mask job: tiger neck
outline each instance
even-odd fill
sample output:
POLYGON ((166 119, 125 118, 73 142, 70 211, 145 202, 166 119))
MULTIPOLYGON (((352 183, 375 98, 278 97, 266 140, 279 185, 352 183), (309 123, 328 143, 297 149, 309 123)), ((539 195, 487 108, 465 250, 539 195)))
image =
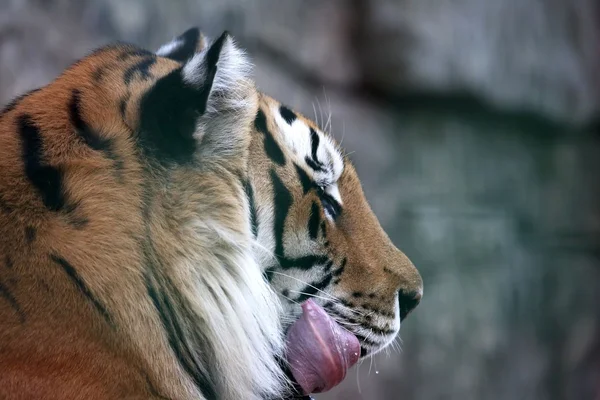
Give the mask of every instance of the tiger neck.
POLYGON ((238 399, 250 399, 276 396, 281 390, 285 378, 276 360, 281 354, 283 346, 278 299, 264 279, 260 268, 253 255, 250 205, 244 199, 244 184, 232 174, 201 172, 191 183, 188 174, 172 175, 166 188, 159 190, 148 213, 159 213, 146 221, 163 221, 159 224, 146 223, 147 237, 145 248, 148 268, 146 279, 148 290, 164 327, 168 327, 168 340, 176 356, 176 361, 192 379, 194 383, 207 398, 238 399), (218 197, 207 195, 219 193, 218 197))

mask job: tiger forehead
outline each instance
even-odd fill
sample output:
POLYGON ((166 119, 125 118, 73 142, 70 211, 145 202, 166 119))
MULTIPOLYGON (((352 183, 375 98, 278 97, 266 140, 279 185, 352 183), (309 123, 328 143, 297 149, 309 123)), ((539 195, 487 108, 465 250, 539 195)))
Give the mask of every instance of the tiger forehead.
POLYGON ((301 164, 305 164, 316 182, 322 186, 329 186, 336 183, 344 170, 343 158, 337 145, 332 137, 325 133, 311 120, 272 99, 267 99, 265 108, 272 119, 276 131, 282 142, 296 157, 301 164))

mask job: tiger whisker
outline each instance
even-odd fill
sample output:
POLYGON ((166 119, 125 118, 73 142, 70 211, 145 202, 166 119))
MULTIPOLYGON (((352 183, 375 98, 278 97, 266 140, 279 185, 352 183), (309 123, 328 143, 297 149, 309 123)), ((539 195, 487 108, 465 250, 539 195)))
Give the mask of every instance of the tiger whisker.
POLYGON ((314 286, 309 283, 302 280, 291 275, 276 271, 272 271, 273 274, 275 274, 283 276, 297 281, 298 282, 303 284, 314 289, 327 296, 329 296, 329 300, 337 302, 339 302, 339 299, 332 295, 314 286))
MULTIPOLYGON (((339 326, 343 329, 352 334, 354 333, 350 331, 350 330, 343 325, 343 324, 352 325, 361 325, 359 324, 351 324, 344 321, 341 321, 337 319, 333 316, 328 313, 328 314, 334 321, 338 322, 339 326)), ((286 298, 290 301, 298 305, 300 305, 298 302, 292 299, 288 296, 286 296, 282 294, 282 296, 286 298)), ((290 317, 290 322, 295 322, 295 319, 291 318, 290 317)))
POLYGON ((315 106, 314 102, 312 102, 313 111, 315 116, 315 121, 317 125, 318 126, 319 126, 319 122, 318 117, 315 106))
POLYGON ((328 117, 324 127, 323 130, 329 134, 331 134, 331 127, 332 119, 331 104, 329 99, 327 96, 326 92, 325 87, 323 87, 323 91, 324 97, 326 101, 328 110, 328 117))
POLYGON ((354 310, 347 307, 340 303, 337 303, 335 304, 341 306, 342 310, 345 311, 356 314, 362 317, 367 317, 373 313, 372 311, 366 314, 357 310, 354 310))
POLYGON ((321 299, 326 301, 330 301, 331 299, 326 297, 308 293, 306 292, 295 290, 289 290, 289 292, 307 296, 312 298, 316 298, 321 299))
POLYGON ((317 96, 316 100, 319 108, 320 116, 320 123, 316 124, 320 127, 322 126, 323 120, 323 112, 321 104, 317 96))
POLYGON ((303 284, 316 290, 324 295, 330 297, 326 300, 333 302, 334 304, 342 306, 344 310, 346 310, 351 313, 364 317, 369 315, 373 313, 373 311, 366 314, 359 311, 355 310, 345 307, 341 304, 340 299, 314 286, 307 282, 293 276, 281 272, 275 271, 270 271, 274 274, 280 275, 297 281, 303 284))

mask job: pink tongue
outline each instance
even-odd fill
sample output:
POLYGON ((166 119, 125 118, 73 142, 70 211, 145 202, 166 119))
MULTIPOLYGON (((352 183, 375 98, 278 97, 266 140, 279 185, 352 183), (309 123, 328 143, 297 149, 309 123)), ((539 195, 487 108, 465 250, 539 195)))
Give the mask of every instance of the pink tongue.
POLYGON ((291 371, 296 381, 302 388, 306 394, 323 392, 329 390, 341 382, 344 378, 348 369, 354 365, 359 359, 360 345, 357 338, 339 325, 319 306, 311 299, 302 304, 303 314, 290 328, 287 335, 287 356, 291 371))

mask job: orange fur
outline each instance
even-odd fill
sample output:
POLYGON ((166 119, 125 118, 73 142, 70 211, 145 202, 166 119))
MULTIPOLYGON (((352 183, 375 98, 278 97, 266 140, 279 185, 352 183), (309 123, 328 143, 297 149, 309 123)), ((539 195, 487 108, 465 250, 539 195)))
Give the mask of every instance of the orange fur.
MULTIPOLYGON (((193 261, 205 254, 226 254, 233 240, 250 240, 248 214, 243 182, 251 182, 258 207, 268 214, 274 195, 269 173, 276 172, 294 198, 286 220, 286 252, 304 240, 312 204, 319 204, 317 193, 304 194, 295 168, 301 163, 286 144, 270 110, 280 103, 256 92, 252 84, 236 89, 244 95, 244 112, 217 114, 214 119, 234 117, 236 126, 226 126, 240 134, 235 152, 196 168, 186 164, 174 168, 155 165, 140 149, 135 137, 140 125, 140 103, 159 80, 181 67, 179 62, 152 55, 131 46, 111 46, 98 50, 69 68, 51 84, 16 101, 0 114, 0 371, 0 399, 184 399, 203 398, 196 381, 173 349, 149 287, 170 287, 169 296, 180 309, 173 311, 177 317, 191 315, 196 287, 190 284, 204 271, 193 261), (267 117, 267 126, 288 161, 285 165, 274 165, 265 152, 263 136, 251 123, 259 108, 267 117), (102 145, 86 143, 73 124, 73 98, 78 97, 78 114, 102 145), (35 166, 37 175, 50 180, 55 170, 61 175, 59 192, 27 174, 28 159, 35 166), (25 139, 23 126, 40 134, 38 143, 32 135, 25 139), (44 198, 44 190, 62 196, 60 200, 44 198), (149 264, 156 264, 158 270, 148 273, 149 264), (198 221, 208 221, 206 227, 193 224, 198 221), (38 149, 38 160, 31 148, 38 149)), ((347 161, 337 185, 345 205, 335 224, 319 209, 326 233, 304 247, 328 255, 335 263, 333 284, 325 291, 362 315, 371 310, 390 317, 375 322, 392 330, 399 291, 420 300, 423 281, 409 259, 392 244, 369 207, 354 168, 347 161)), ((208 322, 189 319, 181 323, 184 334, 202 331, 208 322)), ((293 282, 282 278, 272 282, 274 290, 282 294, 281 285, 293 282)), ((368 329, 376 329, 374 318, 359 321, 368 329)), ((223 393, 229 393, 225 379, 214 384, 223 393)), ((203 37, 195 50, 203 51, 207 43, 203 37)), ((313 122, 297 114, 306 125, 318 129, 313 122)))

